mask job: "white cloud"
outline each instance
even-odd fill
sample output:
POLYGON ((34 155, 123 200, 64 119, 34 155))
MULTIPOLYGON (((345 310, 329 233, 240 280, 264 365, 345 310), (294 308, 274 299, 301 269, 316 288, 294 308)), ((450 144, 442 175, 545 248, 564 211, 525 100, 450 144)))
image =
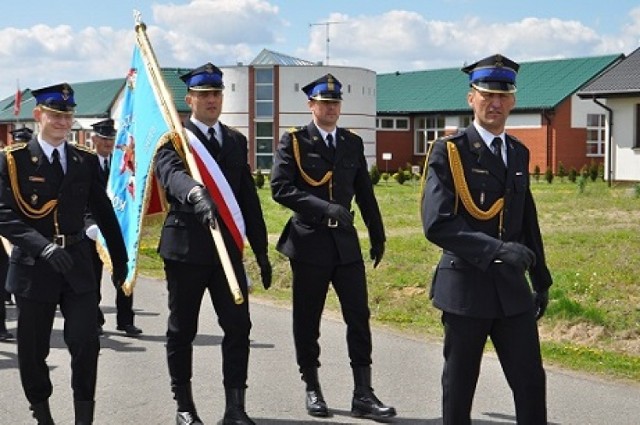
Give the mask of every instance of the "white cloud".
MULTIPOLYGON (((518 61, 562 57, 572 57, 616 53, 629 53, 639 46, 640 38, 640 7, 630 10, 624 25, 612 34, 602 35, 595 29, 575 20, 527 18, 512 22, 488 22, 477 17, 461 15, 456 21, 439 20, 412 11, 392 10, 381 14, 352 16, 341 13, 333 13, 315 22, 342 22, 328 25, 330 64, 365 67, 380 72, 405 71, 459 66, 499 51, 518 61)), ((285 21, 280 9, 267 0, 194 0, 181 4, 153 5, 153 24, 148 23, 147 31, 161 66, 195 67, 210 60, 221 66, 250 61, 264 48, 274 48, 283 53, 314 61, 324 61, 327 51, 327 26, 285 21), (304 27, 304 36, 291 40, 283 39, 294 26, 304 27)), ((18 77, 22 88, 35 88, 63 81, 75 82, 123 76, 129 65, 134 36, 133 28, 119 29, 107 26, 78 28, 68 25, 48 25, 40 24, 25 28, 7 27, 0 29, 0 67, 3 77, 0 81, 0 97, 13 95, 18 77)))

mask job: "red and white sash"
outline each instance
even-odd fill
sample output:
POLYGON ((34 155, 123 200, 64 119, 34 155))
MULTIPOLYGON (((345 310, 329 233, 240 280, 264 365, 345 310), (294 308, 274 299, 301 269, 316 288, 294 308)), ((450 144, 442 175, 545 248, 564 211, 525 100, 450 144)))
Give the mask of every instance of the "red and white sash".
POLYGON ((189 129, 185 129, 191 149, 203 182, 208 191, 215 203, 218 211, 218 215, 229 230, 241 254, 244 248, 245 230, 245 223, 240 208, 229 184, 217 163, 203 144, 189 129))

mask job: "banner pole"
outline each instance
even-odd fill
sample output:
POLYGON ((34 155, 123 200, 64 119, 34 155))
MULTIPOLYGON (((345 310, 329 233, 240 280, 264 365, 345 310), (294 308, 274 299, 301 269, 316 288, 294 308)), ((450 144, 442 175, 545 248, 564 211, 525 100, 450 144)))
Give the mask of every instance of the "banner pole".
MULTIPOLYGON (((177 138, 188 169, 193 179, 204 186, 203 181, 192 154, 179 116, 174 106, 173 99, 165 84, 154 53, 146 33, 146 25, 141 21, 139 12, 134 12, 136 37, 142 55, 153 83, 152 87, 160 103, 166 118, 173 130, 173 137, 177 138)), ((214 217, 210 231, 225 273, 229 287, 235 303, 241 305, 244 301, 244 297, 238 283, 218 222, 214 217)))

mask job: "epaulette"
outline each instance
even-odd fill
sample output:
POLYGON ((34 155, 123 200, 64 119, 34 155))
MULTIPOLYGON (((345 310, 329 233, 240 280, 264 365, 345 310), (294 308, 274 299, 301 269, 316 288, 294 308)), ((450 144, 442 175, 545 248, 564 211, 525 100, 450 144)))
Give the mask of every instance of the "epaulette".
POLYGON ((25 148, 27 145, 27 143, 23 142, 17 142, 19 143, 14 143, 10 145, 5 146, 3 149, 5 152, 14 151, 25 148))
POLYGON ((347 131, 355 135, 357 135, 359 134, 355 131, 351 129, 346 129, 347 131))
POLYGON ((79 150, 81 150, 81 151, 95 155, 97 155, 95 151, 92 149, 86 146, 87 145, 74 144, 73 146, 79 150))
POLYGON ((299 131, 301 131, 307 127, 303 126, 299 126, 297 127, 290 127, 287 131, 287 132, 292 133, 299 131))
POLYGON ((462 137, 464 134, 464 132, 462 131, 458 131, 458 132, 442 137, 441 140, 446 141, 447 141, 462 137))
POLYGON ((514 142, 516 142, 522 145, 524 145, 525 144, 516 137, 510 134, 508 136, 509 140, 510 139, 514 142))

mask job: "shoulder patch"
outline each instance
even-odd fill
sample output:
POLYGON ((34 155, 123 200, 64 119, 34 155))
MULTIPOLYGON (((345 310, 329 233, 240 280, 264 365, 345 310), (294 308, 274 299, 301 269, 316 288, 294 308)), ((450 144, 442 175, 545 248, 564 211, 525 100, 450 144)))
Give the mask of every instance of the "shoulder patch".
POLYGON ((6 152, 10 152, 19 150, 24 148, 28 145, 24 142, 17 142, 19 143, 14 143, 10 145, 4 147, 3 150, 6 152))

